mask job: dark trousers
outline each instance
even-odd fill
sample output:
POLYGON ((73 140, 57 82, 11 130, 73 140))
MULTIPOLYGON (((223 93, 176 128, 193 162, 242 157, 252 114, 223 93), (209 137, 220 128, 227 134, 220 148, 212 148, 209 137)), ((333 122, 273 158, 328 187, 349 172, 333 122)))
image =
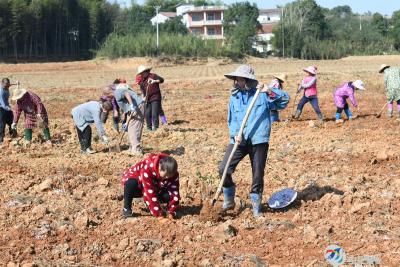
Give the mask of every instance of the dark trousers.
POLYGON ((344 109, 346 113, 348 113, 346 111, 349 110, 349 107, 347 102, 346 102, 343 108, 341 108, 337 107, 337 109, 336 113, 337 113, 341 114, 344 109))
MULTIPOLYGON (((141 198, 142 196, 142 190, 137 186, 139 185, 136 179, 129 179, 125 182, 124 187, 124 208, 127 209, 131 209, 133 198, 141 198)), ((160 194, 158 194, 158 199, 160 203, 168 203, 170 198, 170 197, 167 190, 162 190, 160 194)))
POLYGON ((159 117, 161 109, 161 101, 153 101, 147 103, 145 111, 145 115, 147 127, 148 129, 155 128, 155 129, 159 127, 159 117))
POLYGON ((9 133, 11 136, 12 132, 11 125, 13 121, 13 112, 0 108, 0 143, 3 142, 3 141, 5 134, 5 130, 7 124, 9 127, 9 133))
POLYGON ((91 127, 89 125, 82 131, 77 127, 76 126, 79 141, 81 146, 81 150, 83 151, 91 147, 92 131, 91 127))
POLYGON ((303 108, 306 103, 310 102, 313 108, 316 113, 317 114, 321 114, 321 111, 318 104, 318 99, 315 95, 315 97, 307 97, 304 95, 301 100, 300 100, 298 104, 297 109, 298 110, 302 111, 303 108))
MULTIPOLYGON (((235 152, 228 168, 226 177, 223 186, 226 187, 230 187, 235 185, 232 178, 232 174, 234 173, 237 166, 242 159, 247 155, 249 155, 251 163, 252 171, 252 184, 250 193, 260 194, 263 192, 264 182, 264 171, 266 163, 269 145, 268 143, 265 143, 254 145, 250 143, 246 143, 245 145, 240 145, 235 152)), ((219 174, 221 178, 225 167, 234 145, 233 144, 229 144, 223 160, 219 168, 219 174)))

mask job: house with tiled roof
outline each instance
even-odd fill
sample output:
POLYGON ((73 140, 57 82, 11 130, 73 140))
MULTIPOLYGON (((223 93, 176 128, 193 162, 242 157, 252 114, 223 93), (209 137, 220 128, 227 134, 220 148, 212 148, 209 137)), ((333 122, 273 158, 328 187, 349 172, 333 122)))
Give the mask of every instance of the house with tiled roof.
POLYGON ((158 15, 154 16, 151 20, 152 25, 156 25, 157 21, 158 21, 159 24, 165 23, 168 19, 172 18, 177 16, 176 12, 159 12, 158 15))

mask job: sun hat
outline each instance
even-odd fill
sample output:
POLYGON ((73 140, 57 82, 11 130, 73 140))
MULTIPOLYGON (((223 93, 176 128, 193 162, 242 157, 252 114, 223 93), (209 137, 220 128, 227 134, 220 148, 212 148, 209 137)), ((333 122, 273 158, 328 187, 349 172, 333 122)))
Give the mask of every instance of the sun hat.
POLYGON ((108 96, 112 96, 114 92, 114 91, 111 86, 107 86, 103 88, 103 95, 108 96))
POLYGON ((22 98, 27 92, 27 90, 23 88, 20 89, 16 88, 18 89, 14 89, 12 93, 11 100, 16 101, 22 98))
POLYGON ((357 80, 353 82, 353 86, 360 90, 366 90, 364 86, 364 82, 361 80, 357 80))
POLYGON ((310 73, 314 75, 318 74, 317 73, 317 67, 315 66, 308 66, 308 67, 303 69, 303 71, 310 73))
POLYGON ((382 64, 380 67, 379 73, 382 73, 385 69, 390 67, 390 66, 386 64, 382 64))
POLYGON ((224 75, 226 77, 230 79, 235 80, 236 77, 240 77, 256 81, 257 80, 255 75, 254 74, 254 69, 247 65, 240 65, 235 71, 224 75))
POLYGON ((141 65, 138 67, 137 74, 140 74, 146 71, 149 71, 153 68, 149 67, 143 65, 141 65))
POLYGON ((285 74, 280 74, 272 76, 283 82, 285 82, 287 78, 287 75, 285 74))
POLYGON ((275 193, 269 198, 268 203, 269 207, 273 209, 279 209, 284 208, 288 206, 296 200, 297 196, 297 192, 292 189, 288 188, 286 188, 275 193))

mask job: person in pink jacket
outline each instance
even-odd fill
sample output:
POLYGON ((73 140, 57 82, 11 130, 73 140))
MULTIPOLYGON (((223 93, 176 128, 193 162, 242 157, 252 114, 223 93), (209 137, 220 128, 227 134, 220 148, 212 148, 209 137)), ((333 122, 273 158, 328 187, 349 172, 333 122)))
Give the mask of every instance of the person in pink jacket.
POLYGON ((295 115, 295 119, 299 118, 302 112, 303 108, 306 103, 310 102, 320 121, 323 121, 323 116, 320 109, 318 104, 317 91, 317 77, 316 79, 317 71, 317 67, 315 66, 310 66, 304 69, 303 69, 307 74, 307 75, 302 81, 298 89, 297 93, 304 89, 304 94, 301 100, 299 101, 295 115))
POLYGON ((336 114, 335 115, 336 123, 342 123, 343 121, 341 118, 341 114, 343 110, 348 118, 350 120, 354 118, 350 110, 349 106, 347 102, 347 98, 349 99, 353 106, 357 108, 359 111, 359 107, 355 98, 355 91, 356 89, 361 90, 365 90, 364 84, 362 80, 357 80, 353 82, 346 82, 336 89, 333 95, 334 97, 334 102, 337 108, 336 114))

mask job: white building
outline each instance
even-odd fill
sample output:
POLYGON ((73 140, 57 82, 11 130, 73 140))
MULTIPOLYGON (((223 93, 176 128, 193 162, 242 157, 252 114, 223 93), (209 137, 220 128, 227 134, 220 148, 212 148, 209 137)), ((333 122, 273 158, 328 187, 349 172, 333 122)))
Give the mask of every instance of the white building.
POLYGON ((259 10, 259 14, 258 21, 262 24, 276 23, 280 21, 281 11, 282 10, 277 8, 275 9, 261 9, 259 10))
POLYGON ((182 16, 182 21, 192 34, 199 36, 205 39, 224 39, 224 35, 222 23, 223 21, 223 14, 227 7, 223 6, 205 6, 197 7, 192 4, 179 4, 176 9, 176 13, 170 12, 161 12, 150 20, 154 26, 157 21, 161 24, 168 20, 169 18, 178 16, 182 16))
POLYGON ((253 48, 257 50, 260 53, 266 53, 271 52, 273 48, 271 43, 271 39, 274 35, 273 30, 278 24, 280 20, 281 9, 259 9, 259 15, 258 20, 261 25, 261 29, 258 32, 257 37, 257 41, 253 44, 253 48))
MULTIPOLYGON (((224 39, 224 30, 222 24, 223 24, 224 12, 227 8, 226 6, 205 6, 197 7, 192 4, 185 3, 177 5, 176 9, 176 13, 172 12, 161 12, 150 20, 154 26, 157 21, 161 24, 168 20, 170 17, 182 16, 182 21, 192 34, 197 35, 205 39, 224 39)), ((262 28, 258 34, 258 41, 254 43, 254 48, 258 51, 262 53, 267 51, 271 51, 272 47, 269 44, 267 48, 263 43, 269 42, 273 35, 272 30, 275 25, 279 22, 281 9, 260 9, 258 20, 262 26, 262 28)))
POLYGON ((177 13, 173 12, 159 12, 158 15, 154 16, 151 20, 152 25, 156 25, 157 21, 158 21, 159 24, 165 23, 168 19, 172 18, 177 16, 177 13))

